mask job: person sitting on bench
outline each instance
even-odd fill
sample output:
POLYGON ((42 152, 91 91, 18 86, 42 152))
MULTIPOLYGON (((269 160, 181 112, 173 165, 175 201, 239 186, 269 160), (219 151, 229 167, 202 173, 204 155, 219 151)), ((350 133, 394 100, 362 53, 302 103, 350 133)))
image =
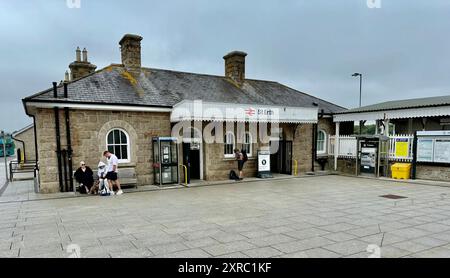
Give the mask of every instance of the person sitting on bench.
POLYGON ((90 167, 86 166, 85 162, 81 160, 80 165, 80 166, 75 172, 74 176, 76 180, 80 185, 80 193, 83 194, 87 194, 90 190, 94 183, 93 172, 90 167))

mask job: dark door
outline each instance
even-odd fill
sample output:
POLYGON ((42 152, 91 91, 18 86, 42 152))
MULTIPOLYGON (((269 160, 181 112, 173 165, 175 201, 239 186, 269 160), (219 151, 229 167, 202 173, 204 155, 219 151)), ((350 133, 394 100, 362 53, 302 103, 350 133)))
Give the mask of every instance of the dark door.
POLYGON ((287 174, 291 174, 292 172, 292 141, 286 141, 282 140, 284 141, 278 141, 278 151, 275 153, 271 154, 271 172, 276 173, 287 174))
POLYGON ((183 164, 187 166, 188 171, 187 172, 188 179, 188 183, 190 183, 191 179, 200 179, 200 150, 197 148, 193 148, 191 144, 192 143, 183 143, 183 164))

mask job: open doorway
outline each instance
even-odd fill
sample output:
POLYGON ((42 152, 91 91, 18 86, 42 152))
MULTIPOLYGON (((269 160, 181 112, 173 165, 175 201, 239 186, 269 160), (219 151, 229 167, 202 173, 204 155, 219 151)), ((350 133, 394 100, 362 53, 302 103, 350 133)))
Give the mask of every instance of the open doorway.
POLYGON ((203 180, 203 173, 202 169, 203 165, 203 158, 202 160, 203 152, 202 147, 203 149, 202 139, 200 131, 196 128, 191 128, 189 132, 185 133, 185 136, 183 136, 182 150, 183 158, 183 163, 187 168, 187 182, 190 183, 194 180, 203 180))
MULTIPOLYGON (((279 140, 278 143, 278 150, 274 153, 271 154, 271 172, 274 173, 286 174, 291 175, 292 173, 292 141, 284 140, 279 140)), ((271 151, 275 146, 272 140, 270 143, 271 151)))

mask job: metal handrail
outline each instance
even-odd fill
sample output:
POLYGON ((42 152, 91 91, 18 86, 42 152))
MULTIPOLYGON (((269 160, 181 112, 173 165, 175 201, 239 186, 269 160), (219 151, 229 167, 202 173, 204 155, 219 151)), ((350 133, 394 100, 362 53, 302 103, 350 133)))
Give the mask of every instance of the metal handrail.
POLYGON ((179 166, 184 168, 185 179, 185 183, 184 186, 186 187, 190 187, 188 186, 187 173, 187 166, 182 164, 179 165, 179 166))

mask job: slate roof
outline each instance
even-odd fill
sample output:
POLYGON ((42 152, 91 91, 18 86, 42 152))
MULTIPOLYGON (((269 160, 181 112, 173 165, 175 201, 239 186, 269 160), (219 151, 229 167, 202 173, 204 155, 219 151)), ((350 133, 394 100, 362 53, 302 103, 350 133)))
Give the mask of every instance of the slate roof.
POLYGON ((347 110, 338 112, 337 114, 343 114, 365 112, 369 112, 391 110, 427 107, 434 107, 439 106, 450 105, 450 95, 442 96, 422 98, 409 99, 384 102, 380 103, 347 110))
MULTIPOLYGON (((346 110, 339 106, 288 87, 276 82, 246 79, 243 86, 239 88, 226 77, 149 68, 142 68, 141 73, 135 78, 121 65, 111 65, 85 77, 73 81, 68 84, 68 99, 63 99, 63 86, 58 87, 58 101, 77 103, 120 105, 125 105, 171 107, 182 100, 200 100, 212 102, 270 105, 302 107, 318 107, 320 112, 321 108, 326 113, 333 113, 346 110)), ((24 102, 32 101, 49 102, 55 102, 52 89, 49 89, 40 93, 25 98, 24 102)))

